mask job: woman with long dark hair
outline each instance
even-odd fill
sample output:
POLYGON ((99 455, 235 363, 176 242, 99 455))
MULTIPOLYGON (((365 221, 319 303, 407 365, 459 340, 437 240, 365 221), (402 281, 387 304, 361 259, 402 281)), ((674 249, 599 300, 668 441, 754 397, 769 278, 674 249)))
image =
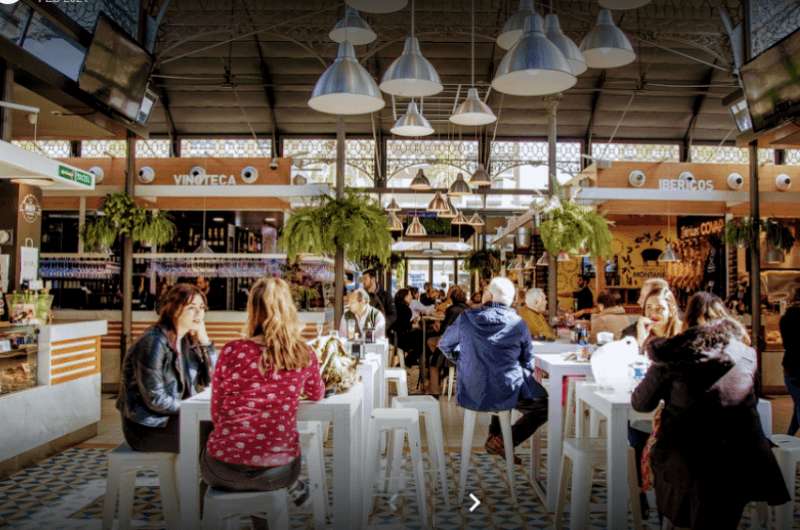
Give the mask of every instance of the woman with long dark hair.
POLYGON ((699 292, 690 299, 686 312, 687 330, 673 338, 654 338, 646 343, 646 351, 653 362, 632 396, 633 409, 642 412, 653 411, 663 399, 665 404, 650 457, 659 512, 675 526, 696 529, 737 529, 745 504, 754 501, 765 501, 771 504, 782 504, 790 499, 779 468, 761 426, 754 387, 756 372, 756 353, 749 345, 749 338, 743 327, 729 315, 721 299, 711 293, 699 292))
POLYGON ((153 452, 179 452, 178 438, 180 401, 200 392, 209 385, 216 353, 206 331, 204 318, 207 307, 205 296, 196 286, 184 283, 173 286, 160 301, 159 319, 155 325, 146 330, 125 355, 122 366, 121 389, 116 407, 121 411, 123 432, 126 441, 134 450, 153 452))
POLYGON ((401 288, 396 293, 394 298, 395 310, 395 319, 391 329, 394 336, 397 342, 397 346, 405 352, 405 364, 408 366, 417 364, 422 351, 422 336, 421 329, 414 327, 413 322, 413 315, 410 306, 412 298, 410 290, 406 288, 401 288))

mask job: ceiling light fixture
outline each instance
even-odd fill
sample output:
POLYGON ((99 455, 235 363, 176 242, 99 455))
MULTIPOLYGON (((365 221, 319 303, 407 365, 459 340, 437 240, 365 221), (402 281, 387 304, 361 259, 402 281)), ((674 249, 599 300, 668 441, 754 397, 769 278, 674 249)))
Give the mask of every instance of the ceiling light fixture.
POLYGON ((401 10, 407 5, 407 0, 346 0, 346 3, 350 6, 356 9, 364 12, 382 14, 394 12, 401 10))
POLYGON ((395 212, 391 211, 393 212, 389 212, 388 221, 389 230, 392 232, 402 232, 404 228, 402 222, 395 212))
POLYGON ((429 180, 424 173, 423 169, 419 167, 417 174, 412 180, 409 186, 411 190, 420 191, 425 191, 431 189, 430 181, 429 180))
POLYGON ((427 136, 433 134, 434 130, 429 122, 419 111, 415 101, 412 99, 408 105, 406 113, 399 118, 390 130, 391 133, 399 136, 410 137, 416 137, 427 136))
POLYGON ((539 96, 560 93, 572 87, 578 82, 570 64, 559 48, 545 36, 542 17, 535 13, 526 18, 524 35, 503 57, 492 82, 492 87, 502 93, 520 96, 539 96))
POLYGON ((563 54, 572 68, 572 73, 576 76, 583 74, 587 69, 586 60, 579 48, 562 30, 558 16, 554 12, 545 16, 545 33, 547 37, 563 54))
POLYGON ((598 14, 597 24, 584 38, 580 45, 580 49, 584 56, 588 67, 602 69, 621 67, 631 63, 637 58, 630 41, 625 34, 614 22, 612 14, 608 9, 601 9, 598 14))
POLYGON ((402 209, 395 199, 396 198, 392 198, 392 199, 388 205, 386 206, 385 210, 389 212, 397 212, 402 210, 402 209))
POLYGON ((484 126, 494 122, 498 119, 489 106, 480 99, 477 88, 475 86, 475 5, 474 0, 472 0, 471 11, 471 85, 467 92, 467 97, 458 107, 454 114, 450 116, 449 120, 455 124, 465 126, 484 126))
POLYGON ((357 10, 350 6, 346 6, 344 17, 337 22, 333 30, 329 33, 329 37, 335 42, 340 43, 348 41, 354 45, 364 45, 372 42, 378 37, 368 23, 362 18, 357 10))
POLYGON ((452 225, 468 225, 470 224, 468 219, 460 212, 458 212, 456 216, 451 222, 452 225))
POLYGON ((448 196, 463 196, 471 194, 471 189, 469 185, 464 178, 463 173, 459 172, 455 180, 450 186, 448 190, 448 196))
POLYGON ((434 196, 430 203, 428 204, 427 209, 428 211, 437 213, 445 212, 445 213, 449 211, 449 207, 447 203, 446 198, 442 196, 441 192, 437 191, 434 196))
POLYGON ((444 212, 439 212, 438 217, 442 219, 452 219, 456 217, 458 212, 451 200, 449 196, 446 196, 446 201, 448 206, 448 210, 444 212))
POLYGON ((482 219, 478 213, 474 213, 472 217, 469 219, 468 224, 475 227, 480 227, 485 225, 485 221, 482 219))
POLYGON ((483 186, 487 186, 491 185, 491 179, 483 164, 479 162, 478 167, 471 177, 469 183, 471 187, 483 186))
POLYGON ((644 6, 650 3, 651 0, 599 0, 599 6, 609 9, 620 10, 636 9, 644 6))
POLYGON ((411 15, 411 33, 405 40, 403 52, 389 67, 383 76, 380 89, 385 92, 396 96, 413 97, 422 97, 435 95, 443 90, 443 86, 436 70, 433 66, 422 54, 418 40, 415 36, 415 11, 414 0, 412 0, 411 15))
POLYGON ((308 102, 309 107, 320 112, 337 115, 354 115, 375 112, 383 108, 385 104, 383 97, 374 80, 362 65, 357 61, 353 45, 348 40, 339 44, 337 56, 333 64, 327 68, 317 81, 308 102))
POLYGON ((523 34, 524 29, 525 19, 534 12, 533 0, 520 0, 518 10, 505 23, 501 31, 496 40, 499 47, 505 50, 509 50, 516 44, 523 34))
POLYGON ((536 267, 548 267, 549 265, 549 261, 550 259, 549 254, 546 250, 536 262, 536 267))
POLYGON ((657 260, 662 263, 672 263, 679 262, 680 260, 673 248, 672 243, 667 243, 666 247, 657 260))
POLYGON ((421 223, 418 216, 415 215, 412 220, 407 229, 405 235, 408 237, 423 237, 427 236, 427 232, 425 228, 421 223))

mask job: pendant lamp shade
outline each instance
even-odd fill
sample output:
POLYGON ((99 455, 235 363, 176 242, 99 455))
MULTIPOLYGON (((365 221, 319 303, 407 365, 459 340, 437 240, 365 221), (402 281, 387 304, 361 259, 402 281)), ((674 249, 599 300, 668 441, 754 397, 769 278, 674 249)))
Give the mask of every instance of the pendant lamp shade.
POLYGON ((395 135, 407 137, 414 137, 427 136, 433 134, 434 130, 427 119, 419 112, 416 102, 412 99, 408 105, 406 113, 399 118, 390 130, 395 135))
POLYGON ((667 243, 666 247, 657 260, 662 263, 673 263, 681 261, 672 247, 671 243, 667 243))
POLYGON ((469 185, 464 179, 463 173, 459 172, 457 175, 456 179, 450 186, 448 190, 448 195, 453 196, 462 196, 470 194, 471 190, 469 185))
POLYGON ((402 232, 404 228, 402 222, 395 212, 390 212, 388 218, 388 225, 391 232, 402 232))
POLYGON ((533 256, 531 256, 531 257, 527 259, 524 265, 524 269, 527 270, 531 270, 535 268, 536 267, 536 263, 533 256))
POLYGON ((635 60, 636 55, 629 40, 623 31, 615 25, 611 12, 607 9, 601 9, 599 13, 596 26, 590 30, 584 38, 580 46, 588 67, 601 69, 621 67, 631 63, 635 60))
POLYGON ((421 167, 415 176, 412 180, 409 187, 413 190, 420 191, 429 190, 431 187, 429 179, 426 176, 421 167))
POLYGON ((210 247, 207 241, 203 239, 200 244, 193 252, 193 254, 214 254, 215 252, 210 247))
POLYGON ((499 47, 505 50, 511 49, 522 36, 524 29, 525 19, 534 12, 533 0, 520 0, 519 7, 517 11, 506 21, 501 31, 496 40, 499 47))
POLYGON ((571 258, 568 253, 564 252, 559 252, 558 256, 557 257, 557 262, 567 262, 571 261, 571 258))
POLYGON ((651 0, 599 0, 599 5, 604 8, 618 10, 636 9, 644 6, 650 3, 651 0))
POLYGON ((400 206, 394 198, 392 198, 391 202, 386 206, 385 210, 389 212, 396 212, 401 211, 401 207, 400 206))
POLYGON ((485 224, 484 220, 480 217, 478 213, 476 213, 469 219, 468 224, 475 227, 478 227, 486 225, 485 224))
POLYGON ((418 216, 414 216, 406 231, 405 235, 409 237, 423 237, 427 236, 427 232, 425 228, 421 223, 418 216))
POLYGON ((389 67, 384 74, 380 86, 381 90, 391 95, 407 97, 422 97, 435 95, 444 89, 436 70, 430 62, 421 54, 418 38, 409 35, 405 40, 403 52, 389 67))
POLYGON ((383 14, 395 12, 406 7, 408 0, 346 0, 346 4, 362 12, 383 14))
POLYGON ((548 267, 549 265, 549 254, 546 250, 542 255, 536 262, 536 267, 548 267))
POLYGON ((587 69, 586 61, 578 46, 562 31, 558 16, 554 14, 548 14, 545 18, 545 33, 547 37, 564 55, 571 67, 574 75, 578 76, 584 73, 587 69))
POLYGON ((448 206, 448 210, 443 212, 439 212, 437 216, 443 219, 452 219, 456 217, 458 213, 451 200, 447 195, 446 200, 448 206))
POLYGON ((502 93, 520 96, 539 96, 560 93, 574 86, 577 80, 569 63, 564 55, 555 44, 548 39, 544 32, 543 20, 537 13, 526 17, 525 31, 519 41, 503 57, 492 82, 492 87, 502 93))
POLYGON ((496 116, 488 105, 485 104, 480 98, 477 89, 473 87, 468 89, 467 97, 458 107, 453 115, 448 119, 455 124, 465 126, 481 126, 490 124, 496 121, 496 116))
POLYGON ((479 164, 478 167, 471 177, 469 184, 472 187, 483 186, 487 186, 491 185, 491 179, 483 164, 479 164))
POLYGON ((452 225, 468 225, 470 224, 468 219, 460 212, 458 212, 456 216, 451 222, 452 225))
POLYGON ((785 260, 785 253, 780 249, 773 246, 769 246, 765 254, 765 262, 773 264, 783 263, 785 260))
POLYGON ((348 41, 354 45, 364 45, 374 41, 378 37, 372 29, 366 21, 365 22, 356 9, 349 6, 345 8, 345 14, 343 18, 337 22, 333 30, 329 33, 329 37, 335 42, 340 43, 348 41))
POLYGON ((357 61, 353 46, 350 42, 346 41, 339 44, 337 57, 333 64, 324 72, 315 85, 308 103, 309 107, 320 112, 338 115, 354 115, 375 112, 383 108, 385 104, 383 97, 375 82, 363 66, 357 61))
POLYGON ((429 204, 427 208, 428 211, 437 213, 449 211, 449 207, 445 198, 441 193, 437 191, 429 204))

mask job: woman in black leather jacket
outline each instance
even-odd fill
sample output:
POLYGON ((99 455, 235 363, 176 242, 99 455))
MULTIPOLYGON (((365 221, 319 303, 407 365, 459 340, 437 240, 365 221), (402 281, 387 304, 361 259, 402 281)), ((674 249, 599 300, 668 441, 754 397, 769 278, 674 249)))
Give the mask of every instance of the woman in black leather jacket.
POLYGON ((177 284, 161 299, 158 323, 146 330, 125 355, 122 368, 121 389, 116 407, 121 411, 123 432, 126 442, 135 450, 149 452, 179 452, 178 434, 180 401, 202 391, 211 381, 211 374, 216 355, 205 328, 204 318, 207 307, 205 297, 197 287, 189 284, 177 284))

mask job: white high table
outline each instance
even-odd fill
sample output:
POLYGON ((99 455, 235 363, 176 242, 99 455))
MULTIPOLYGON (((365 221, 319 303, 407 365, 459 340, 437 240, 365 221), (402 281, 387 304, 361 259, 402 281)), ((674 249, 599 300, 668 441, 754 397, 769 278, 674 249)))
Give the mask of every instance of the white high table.
MULTIPOLYGON (((361 462, 364 433, 363 422, 363 404, 365 397, 364 385, 358 382, 346 393, 335 395, 317 402, 302 401, 298 409, 297 421, 324 421, 334 424, 333 445, 333 515, 335 528, 359 529, 362 519, 362 494, 361 489, 363 481, 361 462)), ((191 529, 200 528, 200 494, 199 481, 200 421, 211 421, 210 406, 211 389, 207 389, 202 393, 183 401, 180 410, 180 450, 178 468, 179 490, 182 528, 191 529)))
MULTIPOLYGON (((534 357, 535 367, 549 375, 547 384, 548 400, 547 445, 548 456, 547 461, 547 482, 546 493, 543 493, 538 475, 538 467, 532 463, 533 470, 531 476, 534 485, 539 495, 546 498, 547 509, 551 512, 555 511, 558 489, 562 451, 563 426, 562 400, 565 378, 569 376, 591 376, 591 366, 589 362, 568 361, 564 360, 565 353, 535 353, 534 357)), ((534 352, 540 351, 534 342, 534 352)), ((574 351, 575 345, 569 345, 572 349, 566 351, 574 351)), ((555 347, 559 343, 548 343, 555 347)))

